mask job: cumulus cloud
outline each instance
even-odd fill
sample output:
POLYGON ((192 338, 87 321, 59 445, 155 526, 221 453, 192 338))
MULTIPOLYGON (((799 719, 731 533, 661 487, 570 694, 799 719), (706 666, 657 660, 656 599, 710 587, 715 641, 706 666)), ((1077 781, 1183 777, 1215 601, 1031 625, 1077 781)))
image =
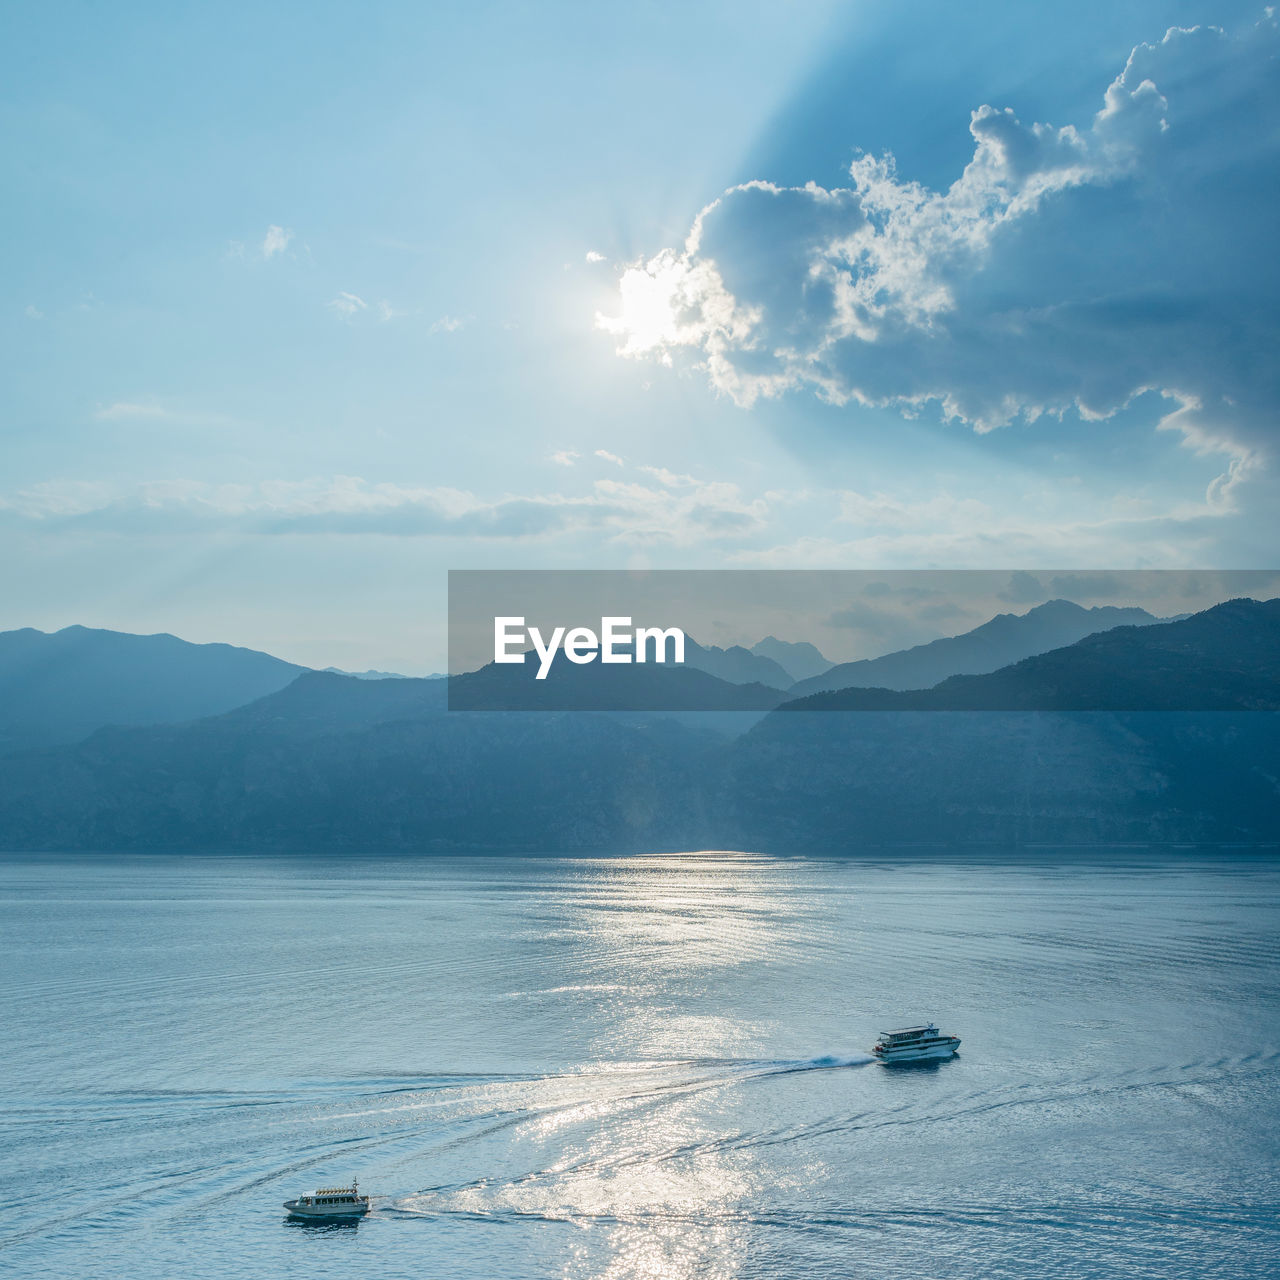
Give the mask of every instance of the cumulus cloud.
POLYGON ((585 261, 589 264, 596 264, 605 261, 605 255, 595 250, 588 250, 585 255, 585 261))
POLYGON ((1167 397, 1162 425, 1197 450, 1231 455, 1211 500, 1229 507, 1233 489, 1274 451, 1280 405, 1280 256, 1274 252, 1274 210, 1280 194, 1280 42, 1272 13, 1238 38, 1213 28, 1171 29, 1159 42, 1138 46, 1105 92, 1094 118, 1077 127, 1022 122, 1012 111, 985 105, 971 113, 972 159, 947 191, 934 191, 899 174, 892 157, 858 156, 842 189, 750 182, 732 189, 699 213, 683 248, 663 250, 622 273, 617 314, 596 318, 624 356, 695 360, 715 388, 742 405, 804 388, 833 403, 891 406, 913 415, 929 405, 981 432, 1048 414, 1107 419, 1145 391, 1167 397))
POLYGON ((579 453, 573 450, 561 450, 554 452, 551 456, 551 461, 561 466, 572 467, 581 456, 579 453))
POLYGON ((603 449, 598 449, 594 451, 594 456, 619 467, 625 466, 624 459, 615 454, 603 449))
POLYGON ((698 485, 699 481, 691 475, 680 473, 675 473, 666 468, 647 465, 643 465, 639 467, 640 472, 651 477, 667 488, 698 485))
POLYGON ((293 231, 274 224, 269 226, 260 247, 262 257, 268 260, 286 251, 293 237, 293 231))

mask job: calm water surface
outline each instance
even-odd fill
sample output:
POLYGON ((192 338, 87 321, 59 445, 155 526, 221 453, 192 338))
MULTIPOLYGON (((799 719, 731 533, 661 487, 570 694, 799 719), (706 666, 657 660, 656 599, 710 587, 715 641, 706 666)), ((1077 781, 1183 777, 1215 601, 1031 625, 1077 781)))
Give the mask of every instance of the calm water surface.
POLYGON ((704 854, 622 859, 250 860, 246 859, 0 860, 0 1017, 6 1054, 0 1085, 1 1272, 24 1277, 223 1278, 768 1277, 1256 1277, 1280 1272, 1280 863, 1123 858, 1107 863, 805 861, 704 854), (877 1028, 925 1015, 964 1038, 961 1056, 945 1064, 887 1070, 865 1056, 877 1028), (288 1225, 281 1201, 357 1174, 376 1208, 359 1226, 288 1225))

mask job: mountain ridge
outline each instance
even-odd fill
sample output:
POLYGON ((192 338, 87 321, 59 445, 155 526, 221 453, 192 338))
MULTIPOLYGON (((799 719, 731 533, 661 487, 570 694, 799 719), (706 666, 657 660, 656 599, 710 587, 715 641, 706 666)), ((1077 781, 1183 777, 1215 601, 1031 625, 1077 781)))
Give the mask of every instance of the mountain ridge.
POLYGON ((929 689, 903 690, 851 687, 787 701, 780 711, 1219 711, 1280 710, 1280 598, 1271 601, 1230 600, 1176 622, 1117 626, 984 674, 951 676, 929 689), (1223 630, 1235 628, 1237 635, 1226 637, 1223 630), (1229 637, 1236 647, 1225 647, 1229 637))
POLYGON ((133 724, 178 723, 225 711, 277 690, 308 669, 259 651, 222 643, 196 644, 166 633, 140 635, 76 625, 49 634, 31 627, 0 633, 0 752, 79 740, 108 723, 133 724))
POLYGON ((1035 654, 1068 645, 1095 632, 1129 624, 1151 625, 1162 620, 1137 607, 1095 606, 1089 609, 1059 598, 1034 607, 1024 614, 1001 613, 967 632, 868 659, 834 665, 820 675, 794 684, 789 691, 794 698, 842 688, 859 687, 898 690, 930 688, 952 675, 985 674, 1035 654))
MULTIPOLYGON (((0 771, 0 849, 269 851, 636 851, 687 848, 743 848, 782 853, 843 850, 914 840, 972 843, 1277 840, 1280 834, 1280 712, 982 712, 946 715, 912 710, 801 715, 779 709, 730 742, 672 718, 576 712, 447 712, 445 681, 417 679, 374 681, 308 671, 278 691, 216 716, 177 725, 102 728, 84 741, 10 755, 0 771)), ((1207 672, 1249 673, 1262 653, 1271 680, 1280 602, 1230 602, 1180 623, 1101 633, 1073 646, 1090 663, 1114 663, 1122 652, 1193 657, 1223 645, 1207 672)), ((676 678, 715 679, 697 671, 670 671, 676 678)))

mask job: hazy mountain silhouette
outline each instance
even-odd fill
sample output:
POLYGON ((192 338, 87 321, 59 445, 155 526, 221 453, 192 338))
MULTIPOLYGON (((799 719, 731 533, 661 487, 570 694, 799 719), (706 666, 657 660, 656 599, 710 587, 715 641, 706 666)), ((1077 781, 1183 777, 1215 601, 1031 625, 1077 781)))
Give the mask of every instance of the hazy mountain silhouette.
POLYGON ((927 691, 847 690, 785 703, 734 744, 723 789, 730 844, 750 836, 752 849, 830 850, 876 843, 980 844, 1255 841, 1280 839, 1280 712, 1273 710, 1187 710, 1195 707, 1280 708, 1280 601, 1238 600, 1173 623, 1111 630, 983 676, 954 677, 927 691), (996 710, 992 707, 1103 706, 1157 708, 1136 711, 996 710), (842 713, 840 706, 878 708, 842 713))
MULTIPOLYGON (((389 672, 373 669, 361 671, 351 671, 333 666, 322 669, 330 673, 352 676, 359 679, 373 680, 382 679, 400 679, 407 678, 401 673, 389 672)), ((433 673, 425 678, 444 678, 443 673, 433 673)))
POLYGON ((785 668, 771 657, 738 645, 722 648, 715 646, 703 646, 687 635, 685 646, 685 665, 698 669, 726 682, 742 685, 754 683, 785 690, 793 684, 794 679, 785 668))
POLYGON ((1143 609, 1102 606, 1087 609, 1067 600, 1055 600, 1039 605, 1023 615, 1002 614, 959 636, 943 638, 884 656, 835 665, 819 675, 798 682, 790 690, 793 697, 852 687, 892 689, 928 689, 952 675, 988 673, 1025 658, 1070 644, 1090 634, 1123 625, 1148 625, 1161 621, 1143 609))
MULTIPOLYGON (((786 853, 918 842, 1004 844, 1139 841, 1259 841, 1280 839, 1280 712, 1243 712, 775 711, 738 739, 727 742, 670 716, 581 712, 446 712, 447 686, 441 680, 369 680, 307 671, 283 689, 223 714, 185 724, 100 730, 83 742, 12 754, 0 770, 0 848, 107 850, 594 851, 734 847, 786 853)), ((1147 691, 1158 706, 1275 705, 1280 602, 1233 601, 1178 623, 1108 632, 997 673, 1000 688, 1147 691)), ((752 697, 754 688, 717 682, 704 672, 667 667, 657 679, 711 681, 734 697, 752 697)))
POLYGON ((1260 842, 1280 841, 1280 713, 828 712, 769 715, 727 751, 714 846, 776 852, 836 852, 878 845, 984 846, 1260 842))
POLYGON ((692 782, 705 737, 669 721, 637 728, 601 714, 446 712, 444 681, 410 679, 375 681, 312 671, 275 694, 221 716, 179 726, 101 730, 83 743, 10 756, 0 774, 0 848, 267 850, 636 849, 679 844, 700 801, 692 782))
POLYGON ((783 669, 794 683, 822 674, 832 668, 833 664, 812 643, 782 641, 773 636, 768 636, 751 647, 753 654, 771 659, 783 669))
MULTIPOLYGON (((781 689, 756 682, 746 683, 719 678, 690 663, 697 652, 708 652, 687 639, 685 664, 647 662, 605 665, 596 660, 579 666, 559 655, 542 680, 535 679, 539 664, 533 655, 523 664, 487 664, 478 670, 449 678, 449 701, 454 710, 499 711, 506 709, 600 711, 623 708, 635 711, 768 711, 788 697, 781 689)), ((771 668, 776 665, 753 657, 745 650, 739 650, 754 662, 771 668)))
POLYGON ((178 722, 221 712, 281 689, 306 669, 258 651, 221 644, 192 644, 167 634, 138 635, 72 626, 51 634, 29 628, 0 633, 0 751, 47 744, 73 742, 108 724, 133 725, 178 722))
POLYGON ((894 710, 1219 711, 1280 710, 1280 599, 1264 602, 1242 599, 1229 601, 1177 622, 1117 627, 986 674, 952 676, 930 689, 904 691, 870 688, 851 688, 815 694, 784 704, 784 710, 894 710))

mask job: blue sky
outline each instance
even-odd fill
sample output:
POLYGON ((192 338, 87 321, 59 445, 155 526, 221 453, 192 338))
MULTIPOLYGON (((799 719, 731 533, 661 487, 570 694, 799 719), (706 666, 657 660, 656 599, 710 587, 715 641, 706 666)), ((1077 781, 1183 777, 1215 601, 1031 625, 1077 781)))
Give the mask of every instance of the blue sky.
POLYGON ((1258 5, 1217 3, 733 5, 244 6, 8 5, 3 23, 4 258, 0 302, 6 363, 0 503, 0 627, 88 624, 250 644, 303 662, 419 672, 443 666, 445 570, 486 567, 1003 568, 1270 567, 1275 541, 1277 78, 1275 29, 1258 5), (1220 27, 1165 40, 1169 27, 1220 27))

